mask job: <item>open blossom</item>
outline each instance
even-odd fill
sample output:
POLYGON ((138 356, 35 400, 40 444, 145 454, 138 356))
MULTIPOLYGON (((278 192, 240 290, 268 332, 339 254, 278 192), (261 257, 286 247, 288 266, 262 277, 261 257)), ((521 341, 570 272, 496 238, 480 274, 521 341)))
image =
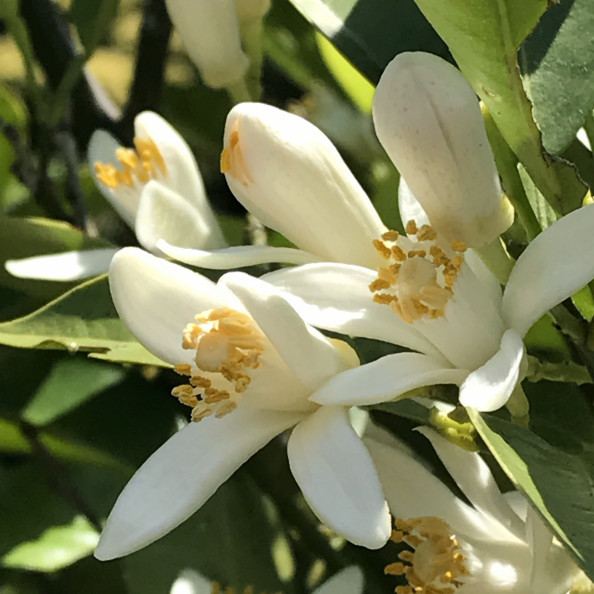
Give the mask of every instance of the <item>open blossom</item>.
POLYGON ((319 406, 310 398, 335 375, 359 365, 355 352, 342 341, 328 339, 304 322, 273 286, 242 273, 228 273, 216 285, 206 278, 135 248, 125 248, 114 257, 110 270, 110 285, 115 305, 127 326, 150 351, 171 365, 184 379, 171 393, 191 408, 193 422, 174 435, 143 464, 120 495, 109 517, 96 552, 98 559, 109 559, 128 554, 163 536, 196 511, 243 462, 278 434, 293 426, 287 447, 291 470, 310 506, 323 522, 352 542, 371 548, 380 548, 390 536, 389 514, 371 458, 349 423, 346 406, 319 406))
MULTIPOLYGON (((161 255, 157 243, 161 238, 174 245, 204 249, 216 249, 226 245, 222 233, 206 196, 200 172, 190 149, 183 139, 162 117, 152 112, 144 112, 135 117, 135 130, 134 149, 121 147, 116 139, 104 131, 96 131, 91 140, 88 151, 89 164, 99 189, 127 224, 134 230, 140 244, 149 251, 161 255)), ((42 256, 7 262, 6 267, 13 275, 21 277, 60 280, 74 280, 106 272, 110 261, 117 249, 107 248, 42 256)))
POLYGON ((431 592, 437 594, 567 594, 582 574, 538 514, 518 492, 501 493, 487 465, 477 453, 467 451, 449 442, 431 429, 423 428, 421 432, 428 437, 441 460, 470 503, 464 503, 420 463, 398 448, 368 439, 366 443, 377 467, 391 511, 396 519, 392 540, 406 544, 408 549, 400 553, 397 561, 386 567, 386 573, 405 577, 410 585, 396 587, 397 594, 413 594, 417 592, 431 592))

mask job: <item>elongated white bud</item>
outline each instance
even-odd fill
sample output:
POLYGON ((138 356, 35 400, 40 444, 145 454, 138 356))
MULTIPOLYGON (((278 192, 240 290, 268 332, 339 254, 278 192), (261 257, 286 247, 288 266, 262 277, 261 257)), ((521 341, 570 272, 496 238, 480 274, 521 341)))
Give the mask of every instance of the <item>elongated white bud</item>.
POLYGON ((379 82, 374 100, 373 115, 377 136, 436 229, 448 239, 464 240, 469 247, 480 247, 490 242, 509 227, 513 221, 513 209, 502 191, 492 152, 488 142, 477 98, 472 88, 457 69, 440 58, 423 52, 407 52, 399 55, 388 65, 379 82))
POLYGON ((280 232, 300 248, 327 260, 374 266, 378 258, 372 243, 385 229, 367 196, 350 171, 329 139, 316 127, 302 118, 268 105, 256 103, 242 103, 233 108, 227 118, 221 164, 221 168, 233 193, 240 202, 266 225, 280 232))
POLYGON ((212 88, 222 88, 231 86, 241 80, 249 64, 249 60, 243 51, 241 45, 238 17, 234 0, 166 0, 168 11, 172 21, 183 42, 189 56, 198 69, 204 83, 212 88))

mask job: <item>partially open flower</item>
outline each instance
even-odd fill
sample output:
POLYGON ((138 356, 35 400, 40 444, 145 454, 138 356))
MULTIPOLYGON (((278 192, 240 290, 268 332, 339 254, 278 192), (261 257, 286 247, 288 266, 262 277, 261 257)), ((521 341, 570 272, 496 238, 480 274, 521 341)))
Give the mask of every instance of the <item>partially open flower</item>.
MULTIPOLYGON (((92 136, 88 151, 89 164, 99 189, 127 224, 134 230, 140 244, 149 251, 162 256, 156 242, 163 240, 173 245, 189 248, 216 249, 226 245, 220 228, 206 196, 200 172, 190 149, 181 136, 160 116, 152 112, 144 112, 135 117, 135 131, 134 148, 124 148, 107 132, 99 130, 92 136)), ((80 279, 106 272, 117 247, 48 255, 7 262, 5 267, 17 277, 67 281, 80 279)))
POLYGON ((458 70, 437 56, 421 52, 405 52, 395 57, 386 68, 378 84, 374 99, 373 114, 377 136, 414 195, 426 212, 432 225, 449 240, 463 240, 469 247, 477 248, 490 243, 509 227, 513 221, 513 209, 502 191, 493 155, 487 137, 477 97, 469 84, 458 70))
POLYGON ((327 338, 303 321, 274 287, 242 273, 228 273, 216 285, 206 278, 135 248, 126 248, 115 256, 110 269, 110 286, 115 305, 127 326, 150 351, 171 365, 184 379, 171 393, 191 409, 193 422, 174 435, 142 465, 123 491, 109 517, 95 555, 104 560, 128 554, 163 536, 197 510, 242 463, 279 433, 293 427, 287 446, 291 470, 310 506, 322 521, 351 542, 374 549, 384 545, 390 534, 389 514, 370 456, 350 424, 346 406, 320 406, 312 400, 317 390, 343 371, 357 369, 359 361, 353 350, 344 342, 327 338))

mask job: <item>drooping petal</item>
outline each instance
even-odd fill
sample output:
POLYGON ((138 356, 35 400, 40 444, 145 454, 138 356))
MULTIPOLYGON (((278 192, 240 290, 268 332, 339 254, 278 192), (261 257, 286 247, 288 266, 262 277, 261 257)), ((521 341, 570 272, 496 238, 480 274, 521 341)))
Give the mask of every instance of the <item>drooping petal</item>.
POLYGON ((488 540, 493 533, 493 539, 501 536, 495 524, 456 497, 442 482, 409 454, 397 448, 366 438, 364 442, 372 457, 378 472, 384 492, 393 516, 399 518, 430 516, 444 518, 450 525, 456 534, 463 534, 479 540, 488 540))
POLYGON ((183 42, 189 56, 198 69, 204 83, 212 88, 221 88, 230 86, 241 80, 249 64, 249 60, 242 50, 238 20, 234 0, 218 0, 214 3, 210 0, 166 0, 167 8, 172 21, 183 42))
POLYGON ((330 141, 320 130, 302 118, 268 105, 256 103, 243 103, 234 107, 228 115, 225 131, 225 148, 220 162, 230 188, 238 200, 264 224, 282 233, 298 247, 326 260, 372 265, 380 259, 372 243, 385 229, 371 202, 330 141))
POLYGON ((342 570, 329 579, 321 586, 315 590, 313 594, 363 594, 364 582, 364 577, 362 571, 356 566, 351 566, 342 570))
POLYGON ((108 519, 95 554, 98 559, 105 560, 116 558, 133 552, 149 544, 166 534, 199 509, 216 490, 245 461, 275 436, 296 422, 299 417, 290 414, 256 410, 246 407, 241 407, 222 418, 209 417, 197 423, 191 423, 172 437, 145 462, 132 478, 120 495, 108 519))
POLYGON ((490 242, 509 227, 513 221, 513 210, 502 192, 492 152, 490 148, 477 98, 472 88, 457 69, 439 57, 422 52, 405 52, 400 54, 386 67, 377 87, 373 109, 374 123, 379 140, 429 217, 433 227, 450 240, 463 240, 471 247, 479 247, 490 242))
POLYGON ((182 333, 186 324, 194 321, 195 315, 209 309, 228 305, 241 310, 241 304, 235 303, 232 295, 228 295, 208 279, 187 269, 151 255, 137 248, 124 248, 114 256, 109 273, 110 288, 113 300, 119 314, 130 330, 145 347, 158 357, 171 364, 187 362, 190 356, 182 347, 182 333))
POLYGON ((401 353, 386 356, 365 365, 344 371, 333 377, 310 396, 311 401, 324 405, 353 405, 358 406, 369 405, 392 400, 410 390, 420 387, 437 384, 460 384, 468 374, 468 370, 444 367, 441 361, 419 353, 401 353))
POLYGON ((321 521, 353 543, 376 550, 385 544, 391 533, 390 517, 375 468, 371 458, 365 447, 350 425, 345 407, 323 407, 296 425, 289 439, 288 453, 291 470, 308 503, 321 521))
MULTIPOLYGON (((343 362, 339 352, 328 338, 306 323, 291 306, 277 288, 261 280, 240 272, 231 272, 223 276, 219 282, 230 290, 242 303, 300 382, 312 390, 343 369, 343 362)), ((358 360, 354 354, 354 362, 358 360)), ((282 385, 277 388, 282 391, 282 385)))
POLYGON ((320 263, 285 269, 266 274, 261 278, 287 292, 286 298, 306 321, 314 326, 348 335, 363 337, 390 342, 443 359, 443 355, 411 325, 406 323, 388 307, 375 303, 368 286, 376 277, 376 271, 366 268, 344 264, 320 263))
POLYGON ((459 399, 462 406, 470 407, 483 412, 495 411, 505 405, 518 381, 520 368, 524 353, 524 347, 521 336, 514 330, 510 329, 505 332, 501 340, 501 349, 483 365, 471 373, 461 386, 459 399))
POLYGON ((426 427, 416 429, 430 440, 433 447, 446 468, 473 506, 480 512, 488 515, 503 527, 507 528, 514 535, 521 540, 525 539, 524 523, 507 502, 496 483, 490 470, 478 453, 468 451, 450 442, 433 430, 426 427))
POLYGON ((209 216, 208 221, 202 217, 200 212, 181 196, 160 183, 155 181, 150 181, 143 190, 136 218, 135 227, 136 236, 143 247, 151 252, 158 253, 157 243, 161 238, 174 245, 189 248, 200 248, 205 249, 221 247, 224 243, 218 223, 212 228, 209 216))
POLYGON ((404 225, 409 221, 414 220, 418 227, 431 223, 430 222, 429 217, 419 202, 415 197, 403 177, 401 177, 398 188, 398 206, 401 218, 404 225))
POLYGON ((534 322, 550 309, 576 292, 594 278, 594 260, 591 256, 594 251, 594 204, 581 208, 563 217, 545 230, 533 240, 519 258, 510 275, 504 294, 502 307, 504 316, 508 325, 524 336, 534 322))
POLYGON ((22 278, 58 281, 72 281, 81 280, 107 272, 112 258, 119 248, 104 248, 91 250, 66 252, 33 257, 17 260, 7 260, 5 264, 6 270, 15 277, 22 278))
POLYGON ((95 163, 105 163, 113 165, 116 169, 120 169, 120 165, 116 158, 116 152, 120 147, 120 143, 110 134, 103 130, 96 130, 92 135, 87 150, 87 157, 90 170, 97 186, 103 195, 127 224, 133 229, 140 196, 138 192, 131 189, 125 188, 124 191, 118 191, 117 195, 100 181, 95 170, 95 163))
POLYGON ((267 263, 284 263, 298 265, 320 261, 320 258, 302 250, 292 248, 265 246, 235 246, 211 251, 207 251, 180 247, 172 245, 163 240, 157 241, 157 247, 168 256, 180 262, 190 265, 204 268, 222 270, 238 268, 267 263))

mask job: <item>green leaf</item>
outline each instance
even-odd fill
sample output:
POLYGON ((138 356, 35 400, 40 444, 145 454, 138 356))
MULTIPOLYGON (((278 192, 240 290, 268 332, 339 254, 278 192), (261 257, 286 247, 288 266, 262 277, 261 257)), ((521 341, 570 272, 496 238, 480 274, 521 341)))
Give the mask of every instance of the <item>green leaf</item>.
POLYGON ((150 353, 136 341, 119 318, 111 299, 106 275, 86 282, 71 290, 47 305, 28 315, 18 319, 0 324, 0 344, 23 348, 61 348, 73 352, 81 351, 90 352, 93 357, 111 361, 163 366, 167 365, 150 353))
POLYGON ((73 0, 70 10, 70 17, 77 28, 80 37, 86 51, 87 57, 93 52, 98 44, 102 39, 115 16, 119 6, 119 0, 73 0))
POLYGON ((447 49, 415 5, 414 0, 393 0, 389 2, 382 0, 290 0, 293 5, 318 29, 373 83, 377 83, 384 68, 395 55, 403 51, 422 50, 448 57, 447 49))
POLYGON ((594 105, 594 77, 586 75, 594 70, 594 40, 590 32, 594 29, 594 5, 591 0, 568 0, 556 4, 545 14, 535 31, 526 41, 520 50, 520 61, 525 87, 534 107, 533 115, 541 131, 544 146, 550 153, 559 154, 573 141, 578 130, 584 123, 586 116, 594 105))
POLYGON ((578 392, 565 384, 561 395, 558 384, 547 393, 545 381, 533 386, 538 397, 531 399, 531 430, 519 426, 497 417, 470 411, 472 421, 483 440, 508 477, 525 494, 551 527, 578 563, 590 577, 594 577, 594 542, 591 537, 591 528, 594 524, 594 437, 591 430, 594 420, 588 406, 582 400, 578 392))
POLYGON ((94 551, 100 536, 84 517, 76 516, 70 524, 48 528, 35 540, 23 542, 14 548, 2 558, 2 564, 6 567, 18 568, 32 571, 51 572, 61 569, 91 554, 94 551))
POLYGON ((517 51, 523 41, 534 28, 547 8, 547 0, 449 0, 416 0, 418 6, 446 43, 462 71, 489 110, 506 141, 523 164, 546 199, 558 212, 564 213, 579 207, 586 190, 578 179, 573 169, 563 162, 554 162, 543 152, 539 131, 532 117, 532 107, 525 93, 517 61, 517 51))
POLYGON ((121 381, 125 375, 125 371, 122 367, 77 357, 58 361, 22 412, 22 418, 29 423, 37 426, 46 425, 77 407, 98 394, 121 381))

